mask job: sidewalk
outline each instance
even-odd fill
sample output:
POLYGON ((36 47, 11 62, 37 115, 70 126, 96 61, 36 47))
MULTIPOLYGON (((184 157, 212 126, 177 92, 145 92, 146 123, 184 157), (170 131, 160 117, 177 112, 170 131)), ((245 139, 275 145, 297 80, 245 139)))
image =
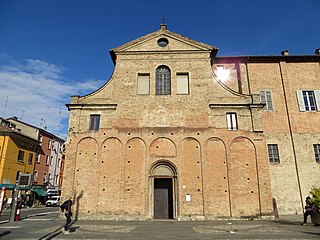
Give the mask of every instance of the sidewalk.
MULTIPOLYGON (((57 218, 57 214, 56 215, 46 216, 40 221, 35 221, 38 219, 26 219, 13 225, 5 224, 12 227, 7 230, 7 234, 2 236, 3 239, 109 239, 138 240, 163 239, 168 240, 172 239, 177 240, 191 240, 232 239, 320 239, 320 227, 315 226, 309 222, 307 226, 301 226, 302 216, 293 215, 289 216, 281 216, 279 221, 269 220, 237 220, 205 221, 194 221, 190 222, 180 221, 158 221, 154 220, 150 221, 102 221, 80 220, 72 224, 70 234, 64 234, 60 231, 65 221, 57 218)), ((4 231, 0 228, 0 233, 4 231)))

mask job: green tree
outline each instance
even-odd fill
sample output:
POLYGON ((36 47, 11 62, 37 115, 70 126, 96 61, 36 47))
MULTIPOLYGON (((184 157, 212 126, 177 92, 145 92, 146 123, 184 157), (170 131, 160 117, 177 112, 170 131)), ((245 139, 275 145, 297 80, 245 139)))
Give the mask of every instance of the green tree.
POLYGON ((320 209, 320 187, 316 188, 317 187, 312 187, 311 191, 310 192, 313 196, 313 198, 311 200, 312 204, 316 206, 317 206, 318 209, 320 209))

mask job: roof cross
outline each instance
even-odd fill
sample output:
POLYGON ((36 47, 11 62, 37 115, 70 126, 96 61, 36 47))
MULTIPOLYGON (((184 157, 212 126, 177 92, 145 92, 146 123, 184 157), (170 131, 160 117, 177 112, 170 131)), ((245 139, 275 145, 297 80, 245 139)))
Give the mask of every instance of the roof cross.
POLYGON ((162 24, 165 24, 166 26, 166 20, 168 20, 164 17, 162 17, 161 20, 162 20, 162 24))

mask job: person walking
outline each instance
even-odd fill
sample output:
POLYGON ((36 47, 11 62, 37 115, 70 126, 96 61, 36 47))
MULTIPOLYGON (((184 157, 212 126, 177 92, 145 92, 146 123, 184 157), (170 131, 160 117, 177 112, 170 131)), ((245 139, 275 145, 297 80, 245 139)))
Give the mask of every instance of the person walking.
POLYGON ((307 221, 307 217, 310 216, 310 218, 313 211, 313 206, 310 200, 312 199, 308 196, 305 201, 306 201, 304 216, 304 220, 302 224, 301 222, 301 225, 306 225, 307 221))
POLYGON ((69 229, 69 225, 71 222, 72 211, 71 208, 73 202, 72 201, 72 197, 71 197, 63 203, 60 207, 61 211, 63 212, 65 211, 66 222, 64 226, 61 231, 65 234, 66 234, 70 233, 69 229))

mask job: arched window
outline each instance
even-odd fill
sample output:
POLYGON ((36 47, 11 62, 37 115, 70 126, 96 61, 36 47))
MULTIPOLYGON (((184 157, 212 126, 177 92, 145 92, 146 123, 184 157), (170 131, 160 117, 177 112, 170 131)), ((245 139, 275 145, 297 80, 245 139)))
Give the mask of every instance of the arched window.
POLYGON ((171 93, 171 77, 170 70, 168 67, 164 66, 161 66, 156 69, 156 95, 170 95, 171 93))

